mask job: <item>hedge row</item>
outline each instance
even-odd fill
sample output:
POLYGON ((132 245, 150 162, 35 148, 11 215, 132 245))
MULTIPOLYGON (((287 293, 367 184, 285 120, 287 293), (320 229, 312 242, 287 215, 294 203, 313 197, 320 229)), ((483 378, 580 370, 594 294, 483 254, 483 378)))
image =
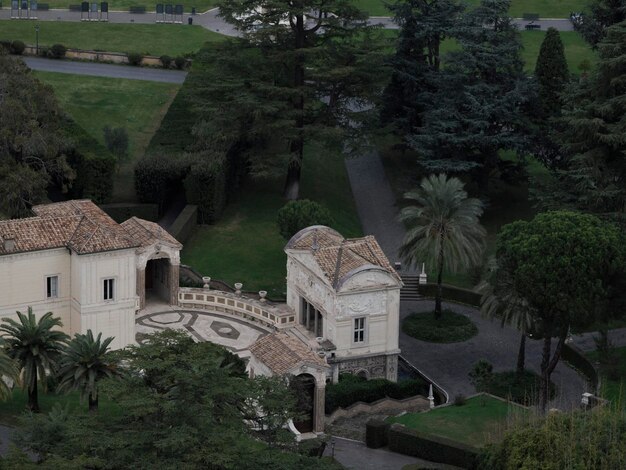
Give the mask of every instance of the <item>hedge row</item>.
POLYGON ((110 216, 114 220, 119 223, 121 223, 133 217, 137 217, 146 220, 155 222, 159 219, 158 205, 154 204, 122 203, 116 203, 112 204, 104 204, 99 207, 110 216))
POLYGON ((438 436, 423 434, 413 429, 406 428, 405 426, 395 423, 390 426, 388 432, 388 446, 391 451, 420 458, 425 460, 452 465, 468 469, 476 468, 477 463, 480 450, 470 446, 438 436))
MULTIPOLYGON (((442 297, 447 300, 472 306, 476 307, 480 307, 481 298, 481 294, 471 290, 456 287, 451 285, 443 284, 442 287, 442 297)), ((422 296, 431 298, 435 297, 437 289, 437 284, 433 283, 424 284, 419 286, 419 291, 422 296)))
POLYGON ((67 151, 68 164, 76 171, 76 177, 67 195, 73 199, 88 198, 99 204, 106 203, 110 198, 113 188, 113 179, 115 171, 116 159, 104 146, 97 141, 80 126, 70 119, 66 117, 63 127, 63 131, 72 142, 72 148, 67 151))
POLYGON ((371 403, 380 399, 387 397, 397 399, 402 399, 418 395, 428 396, 428 385, 425 381, 418 379, 404 380, 396 383, 385 379, 374 379, 370 380, 349 374, 341 374, 338 384, 331 384, 326 387, 325 400, 325 413, 330 414, 338 408, 346 408, 357 402, 371 403))

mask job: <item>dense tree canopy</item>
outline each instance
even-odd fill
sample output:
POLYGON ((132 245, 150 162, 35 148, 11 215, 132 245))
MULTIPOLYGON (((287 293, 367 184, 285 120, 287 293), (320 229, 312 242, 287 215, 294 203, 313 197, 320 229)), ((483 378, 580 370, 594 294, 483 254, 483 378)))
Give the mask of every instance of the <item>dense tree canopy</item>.
POLYGON ((589 43, 595 46, 605 37, 607 28, 622 21, 626 20, 626 0, 593 0, 589 6, 589 10, 584 12, 582 19, 578 26, 580 31, 589 43))
POLYGON ((623 271, 625 264, 623 235, 615 226, 603 222, 594 216, 566 211, 556 211, 537 215, 532 221, 518 221, 503 227, 499 235, 497 247, 498 267, 503 278, 510 277, 514 291, 522 294, 527 301, 534 323, 545 338, 541 368, 542 382, 541 405, 545 411, 549 379, 560 358, 560 352, 570 326, 584 326, 605 315, 605 311, 610 308, 611 282, 617 272, 623 271), (551 341, 553 337, 558 338, 555 354, 551 355, 551 341))

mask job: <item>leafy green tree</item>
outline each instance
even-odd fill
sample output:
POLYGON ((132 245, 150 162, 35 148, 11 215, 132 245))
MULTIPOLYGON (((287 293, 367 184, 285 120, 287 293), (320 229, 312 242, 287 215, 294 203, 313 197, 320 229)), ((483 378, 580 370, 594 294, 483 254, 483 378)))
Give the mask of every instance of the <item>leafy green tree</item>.
POLYGON ((39 380, 46 391, 46 378, 49 373, 54 374, 57 369, 59 360, 68 337, 65 333, 53 328, 62 326, 60 318, 54 317, 52 312, 47 312, 37 320, 29 306, 27 315, 17 312, 19 322, 9 318, 3 318, 0 327, 0 332, 5 335, 4 344, 7 355, 18 363, 22 375, 22 385, 28 394, 27 408, 34 412, 39 412, 38 393, 38 382, 39 380))
POLYGON ((420 116, 421 122, 412 134, 407 137, 408 143, 421 155, 418 163, 430 172, 463 173, 471 172, 483 189, 487 188, 489 180, 502 166, 499 154, 501 150, 517 150, 523 153, 527 152, 527 134, 529 125, 524 109, 532 94, 532 90, 524 73, 519 33, 508 14, 509 0, 484 0, 477 8, 470 10, 457 21, 457 25, 452 34, 461 48, 450 52, 444 58, 445 66, 437 78, 437 88, 426 96, 428 105, 420 116))
POLYGON ((570 326, 584 326, 601 317, 609 305, 610 281, 614 273, 624 269, 623 236, 615 226, 603 222, 594 216, 566 211, 556 211, 537 215, 532 221, 518 221, 504 226, 499 234, 497 246, 498 268, 494 276, 511 276, 513 290, 519 293, 523 292, 530 308, 534 323, 544 336, 541 367, 540 410, 545 411, 548 398, 548 386, 551 374, 558 363, 563 345, 570 326), (558 339, 552 355, 552 338, 558 339))
POLYGON ((497 268, 495 259, 490 262, 488 279, 482 282, 478 289, 481 293, 481 314, 490 319, 500 319, 502 326, 509 324, 516 328, 520 333, 520 340, 516 368, 516 374, 519 381, 523 377, 525 368, 525 354, 526 338, 533 330, 533 320, 534 314, 525 297, 516 291, 509 273, 497 268))
POLYGON ((408 228, 400 253, 406 263, 414 265, 424 261, 430 266, 435 266, 437 274, 437 289, 434 315, 436 319, 441 317, 442 281, 444 267, 454 272, 460 267, 477 266, 481 261, 484 246, 485 230, 479 223, 479 219, 483 212, 483 203, 475 198, 468 198, 462 182, 457 177, 448 178, 445 174, 437 175, 433 175, 423 179, 418 189, 407 193, 403 196, 416 204, 403 208, 400 214, 400 220, 406 224, 408 228))
MULTIPOLYGON (((0 350, 0 378, 6 378, 15 382, 19 381, 19 376, 17 366, 14 360, 9 357, 4 350, 0 350)), ((0 400, 5 400, 11 397, 11 390, 7 384, 4 379, 0 379, 0 400)))
POLYGON ((304 200, 290 201, 278 211, 277 217, 277 221, 280 233, 284 238, 288 240, 299 231, 304 228, 314 225, 323 225, 330 226, 333 222, 332 216, 326 207, 314 201, 303 199, 304 200))
POLYGON ((614 407, 603 407, 592 412, 576 411, 569 413, 556 413, 548 415, 545 419, 534 420, 518 425, 506 434, 502 442, 489 446, 481 458, 478 468, 489 470, 517 470, 578 468, 583 469, 614 469, 623 467, 624 454, 626 450, 626 429, 624 412, 614 407))
POLYGON ((220 79, 216 82, 207 82, 200 94, 209 98, 202 105, 206 122, 213 119, 217 109, 228 109, 230 125, 213 126, 212 134, 221 135, 236 132, 238 142, 243 138, 253 147, 251 170, 258 175, 281 172, 286 175, 284 194, 287 199, 297 199, 302 165, 307 144, 314 142, 340 149, 344 137, 359 131, 354 122, 368 99, 379 90, 380 70, 376 67, 383 57, 372 28, 365 24, 366 15, 355 7, 350 0, 278 0, 270 3, 259 0, 243 2, 236 0, 223 0, 219 5, 222 17, 237 28, 244 35, 239 41, 214 48, 214 64, 220 79))
POLYGON ((626 138, 626 124, 623 118, 626 113, 626 103, 624 99, 626 76, 626 22, 608 28, 606 37, 598 46, 600 60, 595 71, 590 77, 571 87, 565 96, 561 126, 563 130, 560 138, 565 154, 565 160, 553 183, 544 187, 538 194, 542 207, 550 209, 564 207, 588 211, 623 219, 626 215, 626 159, 624 155, 624 142, 626 138))
POLYGON ((569 74, 568 65, 565 57, 563 44, 561 40, 559 32, 555 28, 549 27, 541 45, 535 68, 535 75, 538 81, 539 87, 539 97, 542 114, 547 117, 552 116, 558 116, 562 105, 562 101, 560 96, 569 80, 569 74))
POLYGON ((51 88, 40 83, 21 60, 15 60, 0 51, 0 142, 0 210, 11 217, 21 217, 27 215, 31 205, 45 201, 46 189, 51 185, 66 190, 76 176, 65 158, 70 142, 62 130, 62 114, 51 88))
POLYGON ((626 0, 593 0, 589 7, 589 12, 585 11, 582 17, 582 21, 579 23, 578 28, 586 40, 594 47, 606 36, 607 29, 611 26, 626 20, 626 0))
POLYGON ((60 363, 58 374, 59 382, 58 388, 60 391, 79 390, 83 399, 87 396, 89 411, 96 412, 98 407, 98 383, 104 379, 119 376, 121 372, 117 364, 108 353, 110 344, 114 338, 110 337, 102 341, 100 332, 95 340, 92 331, 88 330, 86 334, 77 334, 68 344, 60 363))

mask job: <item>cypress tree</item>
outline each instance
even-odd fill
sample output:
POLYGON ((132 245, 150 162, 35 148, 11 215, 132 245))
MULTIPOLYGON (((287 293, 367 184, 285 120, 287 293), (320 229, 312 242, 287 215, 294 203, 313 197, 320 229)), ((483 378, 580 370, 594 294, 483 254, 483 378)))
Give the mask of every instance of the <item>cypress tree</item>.
POLYGON ((564 48, 558 31, 554 28, 550 27, 547 31, 546 35, 542 43, 536 64, 535 73, 539 87, 539 95, 541 112, 544 117, 559 115, 562 103, 560 96, 564 89, 569 79, 568 65, 564 53, 564 48))

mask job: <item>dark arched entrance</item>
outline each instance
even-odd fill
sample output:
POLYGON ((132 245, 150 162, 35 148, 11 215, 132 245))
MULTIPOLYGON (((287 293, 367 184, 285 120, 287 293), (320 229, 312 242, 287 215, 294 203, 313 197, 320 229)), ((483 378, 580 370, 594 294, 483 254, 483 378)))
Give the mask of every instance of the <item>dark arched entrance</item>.
POLYGON ((292 378, 290 382, 290 387, 294 392, 297 399, 297 403, 296 408, 298 413, 298 417, 294 419, 294 424, 297 430, 301 433, 306 433, 314 431, 314 407, 315 385, 315 378, 309 374, 301 374, 292 378))
POLYGON ((171 291, 171 269, 169 259, 165 258, 147 260, 145 271, 145 295, 147 300, 158 300, 170 303, 171 291))

